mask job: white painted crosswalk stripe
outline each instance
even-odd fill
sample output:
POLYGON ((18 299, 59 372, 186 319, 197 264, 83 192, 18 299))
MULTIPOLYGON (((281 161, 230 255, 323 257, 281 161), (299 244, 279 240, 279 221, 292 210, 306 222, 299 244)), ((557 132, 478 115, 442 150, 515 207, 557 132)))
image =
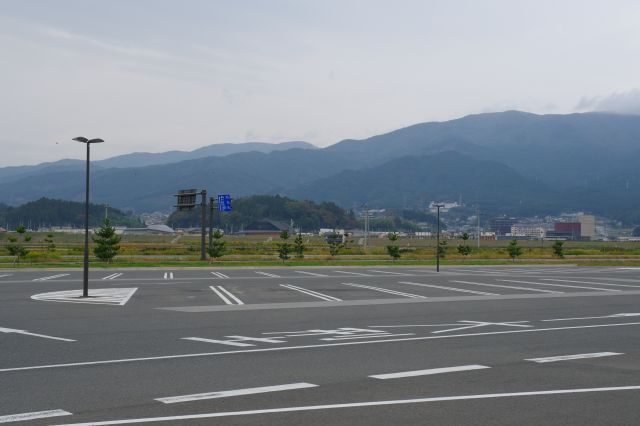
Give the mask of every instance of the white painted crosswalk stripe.
POLYGON ((327 301, 334 301, 339 302, 343 300, 328 295, 311 290, 300 287, 294 285, 286 284, 280 284, 280 286, 288 289, 296 291, 327 301))
POLYGON ((593 353, 581 354, 567 355, 550 357, 538 358, 526 359, 524 360, 539 363, 545 363, 563 361, 583 359, 588 359, 592 358, 605 357, 619 355, 623 355, 623 353, 607 352, 601 352, 599 353, 593 353))
POLYGON ((63 277, 65 276, 69 276, 71 274, 59 274, 55 275, 38 278, 31 281, 43 281, 50 280, 63 277))
POLYGON ((380 292, 411 298, 428 298, 425 296, 419 295, 391 290, 383 288, 376 287, 359 284, 353 283, 341 283, 344 285, 361 288, 367 289, 380 292))
POLYGON ((173 279, 174 277, 173 272, 166 272, 165 271, 163 279, 164 278, 165 279, 173 279))
POLYGON ((35 412, 23 413, 10 415, 0 416, 0 423, 4 423, 24 421, 28 421, 47 418, 72 415, 72 413, 62 410, 59 409, 55 410, 51 410, 35 412))
POLYGON ((471 290, 452 287, 442 286, 430 284, 417 283, 411 282, 398 282, 401 284, 420 286, 424 287, 440 289, 454 291, 481 295, 492 296, 500 295, 498 294, 471 290))
POLYGON ((227 305, 244 305, 244 303, 234 295, 222 286, 209 286, 227 305))
POLYGON ((462 365, 464 366, 447 367, 443 368, 439 368, 420 370, 391 373, 374 375, 368 376, 372 378, 385 380, 386 379, 391 379, 411 377, 439 374, 454 372, 469 371, 473 370, 486 369, 491 367, 480 365, 462 365))
POLYGON ((211 272, 211 274, 219 278, 226 279, 227 279, 230 277, 225 274, 218 272, 211 272))
POLYGON ((328 275, 316 273, 304 271, 294 271, 294 272, 302 274, 305 274, 313 276, 322 277, 328 277, 328 275))
POLYGON ((301 383, 296 383, 281 385, 258 387, 234 390, 212 392, 161 398, 154 399, 155 400, 166 404, 186 402, 230 397, 256 394, 292 390, 303 389, 317 387, 317 385, 303 382, 301 383))

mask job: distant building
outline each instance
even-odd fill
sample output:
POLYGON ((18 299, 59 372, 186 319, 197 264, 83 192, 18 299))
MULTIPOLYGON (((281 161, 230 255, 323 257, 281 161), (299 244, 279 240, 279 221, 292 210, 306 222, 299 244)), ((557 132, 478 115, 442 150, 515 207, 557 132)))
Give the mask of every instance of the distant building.
POLYGON ((581 232, 581 222, 555 222, 553 231, 548 231, 546 235, 550 239, 577 240, 582 239, 581 232))
POLYGON ((440 212, 443 213, 447 212, 451 209, 464 206, 463 205, 463 204, 456 202, 436 202, 432 201, 429 206, 429 210, 433 213, 437 213, 437 209, 436 205, 441 205, 440 212))
POLYGON ((500 218, 494 218, 489 221, 489 230, 497 236, 503 236, 511 233, 511 227, 519 222, 516 218, 498 217, 500 218))
POLYGON ((1 227, 0 228, 0 233, 6 233, 7 231, 5 228, 1 227))
POLYGON ((511 226, 511 230, 510 234, 514 237, 526 237, 536 239, 540 239, 544 238, 545 234, 545 229, 541 226, 521 224, 518 223, 511 226))
POLYGON ((596 225, 595 216, 590 215, 581 214, 577 216, 581 226, 581 237, 587 237, 591 239, 595 238, 596 234, 596 225))

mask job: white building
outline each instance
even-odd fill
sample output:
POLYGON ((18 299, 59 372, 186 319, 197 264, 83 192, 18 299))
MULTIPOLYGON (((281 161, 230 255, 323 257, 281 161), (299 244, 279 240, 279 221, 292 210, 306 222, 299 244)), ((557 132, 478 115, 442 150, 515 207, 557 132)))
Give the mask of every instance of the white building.
POLYGON ((545 234, 545 230, 543 227, 534 225, 520 224, 519 223, 511 226, 511 236, 526 237, 540 239, 544 238, 545 234))

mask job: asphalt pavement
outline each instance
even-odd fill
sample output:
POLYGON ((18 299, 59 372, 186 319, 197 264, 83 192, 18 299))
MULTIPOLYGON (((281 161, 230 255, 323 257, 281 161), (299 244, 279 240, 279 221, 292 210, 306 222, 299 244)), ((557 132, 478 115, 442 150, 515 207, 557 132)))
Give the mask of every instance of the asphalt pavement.
POLYGON ((478 425, 632 425, 640 423, 640 268, 513 265, 485 267, 465 266, 443 267, 438 274, 432 267, 313 267, 90 270, 90 298, 81 298, 82 270, 0 270, 0 423, 61 425, 66 424, 257 424, 324 424, 355 425, 389 424, 478 425))

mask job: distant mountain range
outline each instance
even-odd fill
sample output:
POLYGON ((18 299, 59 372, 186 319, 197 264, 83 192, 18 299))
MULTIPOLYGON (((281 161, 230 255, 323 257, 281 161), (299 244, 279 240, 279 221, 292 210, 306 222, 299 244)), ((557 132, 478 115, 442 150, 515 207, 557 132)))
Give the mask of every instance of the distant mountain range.
MULTIPOLYGON (((518 215, 553 214, 569 210, 579 210, 607 216, 631 223, 640 223, 640 172, 637 165, 640 154, 640 116, 597 113, 558 115, 538 115, 515 111, 473 115, 450 121, 419 124, 362 140, 345 140, 321 150, 303 142, 274 145, 237 144, 213 145, 187 153, 179 151, 157 154, 130 154, 96 162, 92 174, 92 200, 135 211, 168 210, 174 202, 172 194, 183 188, 207 188, 211 194, 227 192, 236 197, 258 194, 277 194, 316 201, 333 201, 347 208, 356 206, 425 208, 429 201, 462 199, 469 205, 478 206, 489 214, 511 214, 518 215)), ((44 196, 81 201, 84 188, 82 162, 64 161, 35 166, 0 168, 0 202, 16 205, 44 196)))

